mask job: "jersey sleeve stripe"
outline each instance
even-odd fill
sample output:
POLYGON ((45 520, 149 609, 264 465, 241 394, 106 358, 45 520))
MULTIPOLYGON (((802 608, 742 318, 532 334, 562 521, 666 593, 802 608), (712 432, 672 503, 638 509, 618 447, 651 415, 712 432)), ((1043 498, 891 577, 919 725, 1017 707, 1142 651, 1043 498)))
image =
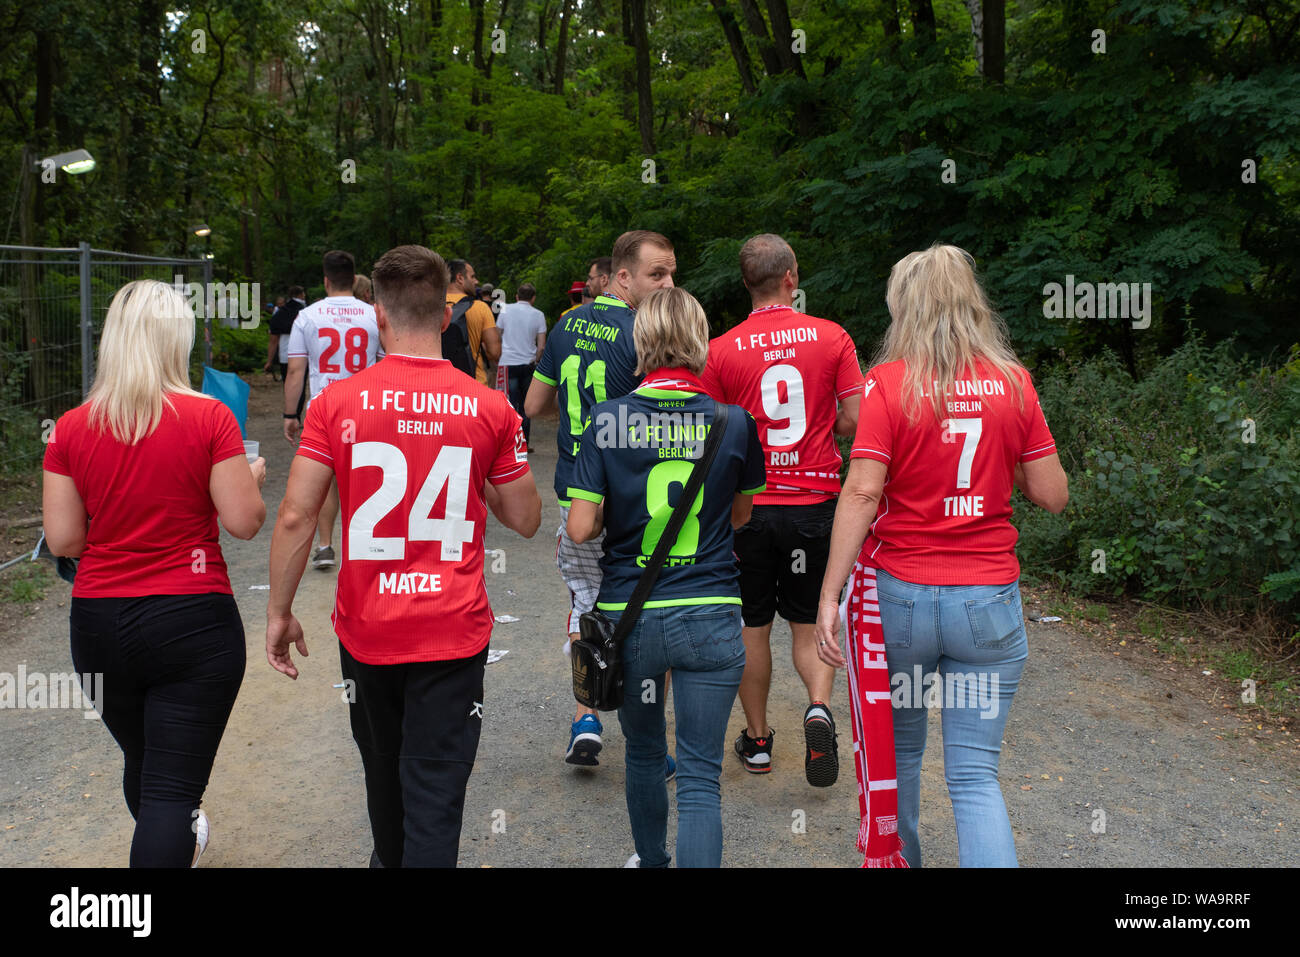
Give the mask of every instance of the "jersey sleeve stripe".
POLYGON ((528 463, 519 463, 518 465, 499 473, 489 475, 487 479, 494 484, 501 484, 503 480, 511 479, 520 476, 528 471, 528 463))
POLYGON ((753 495, 761 493, 767 490, 767 486, 765 482, 764 484, 758 486, 751 489, 742 489, 739 494, 753 495))
POLYGON ((317 459, 321 461, 325 464, 333 464, 332 456, 327 453, 300 443, 297 454, 303 455, 317 459))
POLYGON ((1020 457, 1020 461, 1027 461, 1031 459, 1045 457, 1046 455, 1056 451, 1056 446, 1054 442, 1052 444, 1023 452, 1020 457))
POLYGON ((860 382, 852 386, 837 393, 837 398, 841 399, 857 393, 861 391, 864 383, 860 382))
POLYGON ((568 487, 568 493, 571 499, 579 499, 599 504, 603 502, 604 496, 600 494, 572 487, 568 487))
POLYGON ((537 371, 533 371, 532 378, 539 380, 550 386, 555 386, 558 384, 557 380, 549 378, 549 377, 537 371))
POLYGON ((867 457, 878 458, 883 461, 887 462, 891 459, 890 455, 881 451, 865 447, 856 447, 851 450, 851 457, 867 457))

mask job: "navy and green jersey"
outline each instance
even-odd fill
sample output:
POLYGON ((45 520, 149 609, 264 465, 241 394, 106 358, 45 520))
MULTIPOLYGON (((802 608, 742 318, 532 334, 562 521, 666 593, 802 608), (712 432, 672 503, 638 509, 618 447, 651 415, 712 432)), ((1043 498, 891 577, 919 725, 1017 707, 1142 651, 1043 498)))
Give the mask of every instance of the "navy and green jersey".
MULTIPOLYGON (((583 433, 568 497, 604 503, 605 550, 600 563, 603 577, 596 607, 613 612, 625 608, 703 450, 714 415, 714 400, 702 393, 645 387, 627 396, 597 404, 583 433)), ((732 505, 736 492, 755 494, 765 489, 764 456, 754 419, 739 406, 730 406, 727 430, 699 493, 667 558, 646 607, 711 603, 740 604, 738 569, 733 552, 732 505)))
POLYGON ((584 423, 597 403, 628 394, 641 379, 634 373, 638 363, 633 337, 634 311, 618 298, 602 295, 592 302, 575 308, 561 316, 548 334, 543 353, 533 376, 558 389, 560 420, 557 434, 558 456, 554 485, 561 504, 568 505, 568 491, 584 423))

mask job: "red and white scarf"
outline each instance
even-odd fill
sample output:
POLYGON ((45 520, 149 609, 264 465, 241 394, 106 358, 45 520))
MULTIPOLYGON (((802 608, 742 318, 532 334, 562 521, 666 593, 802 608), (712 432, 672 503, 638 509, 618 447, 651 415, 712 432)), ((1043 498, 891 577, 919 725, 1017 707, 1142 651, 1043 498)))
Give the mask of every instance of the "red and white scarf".
POLYGON ((861 820, 856 847, 865 855, 863 867, 908 867, 901 853, 902 843, 898 835, 898 805, 891 693, 878 597, 876 569, 859 562, 855 563, 845 604, 840 606, 847 639, 847 671, 850 689, 852 728, 861 820))

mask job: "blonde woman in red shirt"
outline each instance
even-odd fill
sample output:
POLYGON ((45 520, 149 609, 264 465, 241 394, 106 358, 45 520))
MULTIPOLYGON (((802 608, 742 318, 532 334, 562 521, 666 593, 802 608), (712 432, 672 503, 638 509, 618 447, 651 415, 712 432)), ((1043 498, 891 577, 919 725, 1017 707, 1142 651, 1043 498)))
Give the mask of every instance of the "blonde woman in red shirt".
POLYGON ((1067 482, 1029 375, 1010 348, 1004 324, 991 308, 975 276, 972 256, 955 246, 939 245, 905 256, 892 270, 886 296, 892 319, 874 366, 867 374, 848 476, 837 508, 817 619, 818 653, 826 663, 845 667, 838 643, 841 591, 846 582, 847 653, 862 821, 858 843, 870 866, 920 866, 921 857, 917 831, 921 762, 926 736, 927 706, 941 705, 945 774, 955 815, 961 866, 1016 866, 1014 842, 997 776, 1002 734, 1027 655, 1010 500, 1013 484, 1039 505, 1057 514, 1067 505, 1067 482))
POLYGON ((43 512, 46 539, 54 555, 81 558, 72 592, 71 649, 76 673, 103 675, 92 694, 106 726, 124 752, 123 790, 135 823, 130 866, 187 867, 207 844, 207 819, 199 808, 216 753, 243 676, 245 661, 244 633, 218 540, 218 520, 235 537, 252 539, 266 518, 260 488, 265 476, 265 460, 247 461, 238 424, 226 405, 189 387, 188 363, 196 329, 194 315, 177 289, 154 280, 128 282, 113 298, 104 323, 95 381, 86 402, 59 418, 45 454, 43 512))

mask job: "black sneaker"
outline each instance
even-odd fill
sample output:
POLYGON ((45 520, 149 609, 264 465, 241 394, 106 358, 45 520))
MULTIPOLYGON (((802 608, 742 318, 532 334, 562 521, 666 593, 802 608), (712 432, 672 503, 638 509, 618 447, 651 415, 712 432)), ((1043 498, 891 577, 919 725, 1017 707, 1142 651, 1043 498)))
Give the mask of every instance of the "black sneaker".
POLYGON ((336 563, 334 552, 331 546, 324 546, 316 549, 312 559, 312 564, 314 568, 321 569, 334 566, 336 563))
POLYGON ((838 749, 834 721, 828 706, 821 702, 812 702, 805 713, 804 728, 806 746, 805 771, 808 783, 816 787, 828 787, 834 784, 838 776, 838 749))
POLYGON ((740 758, 746 770, 755 774, 762 774, 769 773, 771 769, 772 751, 772 740, 774 733, 770 728, 767 736, 755 739, 748 736, 746 729, 742 729, 741 735, 735 740, 735 751, 740 758))

